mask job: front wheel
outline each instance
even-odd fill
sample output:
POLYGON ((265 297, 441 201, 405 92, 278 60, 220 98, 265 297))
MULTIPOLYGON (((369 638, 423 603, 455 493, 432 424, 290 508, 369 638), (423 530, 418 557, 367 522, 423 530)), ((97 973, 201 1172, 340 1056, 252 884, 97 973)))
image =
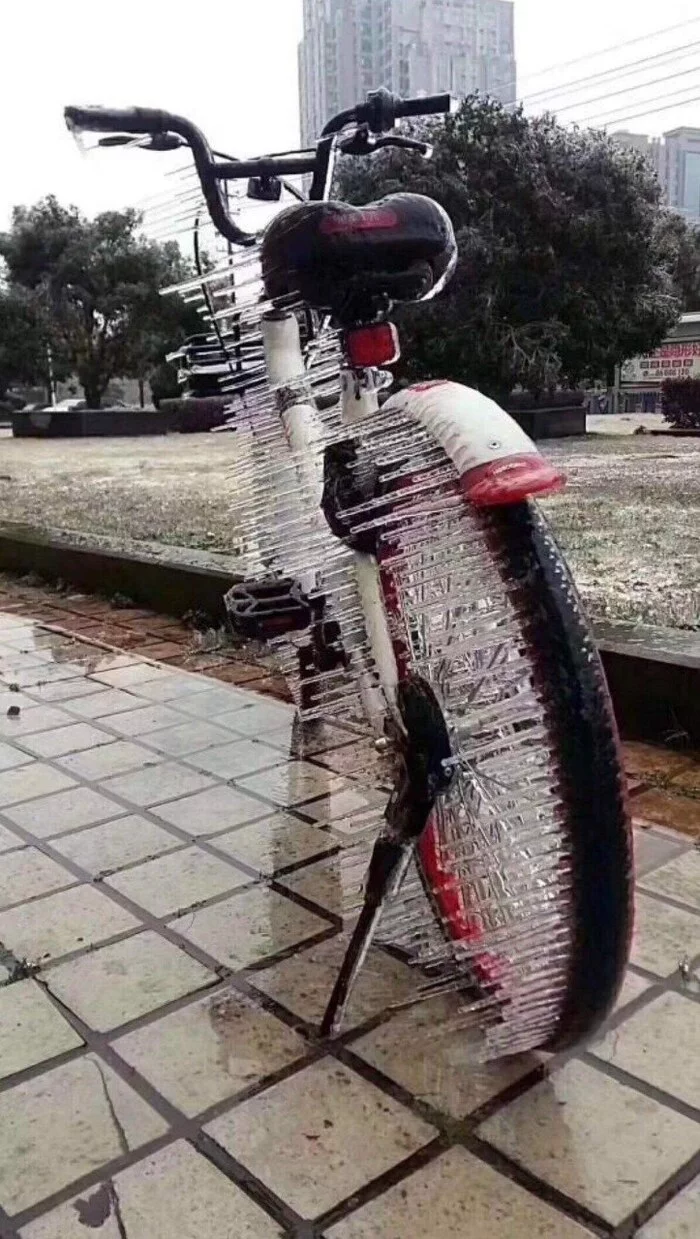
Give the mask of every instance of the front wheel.
POLYGON ((602 666, 575 586, 543 516, 532 502, 477 512, 448 481, 426 504, 408 500, 381 538, 381 580, 401 677, 419 676, 432 687, 451 737, 453 781, 437 803, 417 846, 416 865, 383 920, 382 935, 404 950, 444 989, 477 994, 491 1057, 539 1048, 562 1049, 591 1036, 613 1006, 625 971, 631 941, 633 882, 632 838, 617 731, 602 666))

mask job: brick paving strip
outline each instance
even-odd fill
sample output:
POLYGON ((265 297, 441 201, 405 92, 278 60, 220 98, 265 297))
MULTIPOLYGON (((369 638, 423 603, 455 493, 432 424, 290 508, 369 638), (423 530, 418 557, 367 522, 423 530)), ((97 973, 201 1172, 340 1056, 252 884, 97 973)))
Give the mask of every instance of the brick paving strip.
POLYGON ((114 1239, 303 1237, 307 1239, 512 1238, 526 1233, 557 1239, 602 1235, 667 1239, 700 1234, 700 881, 698 761, 691 754, 627 745, 637 825, 638 917, 632 964, 617 1008, 604 1034, 582 1052, 550 1058, 527 1056, 484 1067, 475 1037, 453 1028, 458 1002, 444 997, 399 1009, 415 992, 415 977, 390 951, 372 949, 342 1037, 328 1044, 318 1036, 318 1022, 354 911, 365 852, 384 802, 382 766, 360 736, 333 725, 300 737, 291 707, 274 697, 283 689, 265 661, 228 650, 201 650, 184 624, 5 578, 0 585, 0 1231, 1 1239, 114 1239))
POLYGON ((231 684, 247 685, 259 693, 289 702, 290 696, 284 680, 270 672, 269 665, 246 650, 233 649, 214 632, 200 637, 186 621, 167 617, 147 609, 67 590, 59 591, 33 578, 16 578, 0 572, 0 607, 4 612, 25 616, 84 640, 129 652, 134 655, 161 661, 167 665, 201 673, 231 684))
MULTIPOLYGON (((44 583, 22 580, 0 573, 0 610, 38 620, 56 630, 141 657, 162 661, 167 665, 193 671, 287 702, 292 699, 285 683, 256 650, 232 648, 223 634, 211 633, 201 637, 183 620, 168 618, 147 609, 115 604, 103 598, 67 591, 59 592, 44 583)), ((700 841, 700 754, 682 750, 678 752, 645 744, 627 743, 624 749, 636 824, 641 827, 656 826, 671 828, 700 841)))

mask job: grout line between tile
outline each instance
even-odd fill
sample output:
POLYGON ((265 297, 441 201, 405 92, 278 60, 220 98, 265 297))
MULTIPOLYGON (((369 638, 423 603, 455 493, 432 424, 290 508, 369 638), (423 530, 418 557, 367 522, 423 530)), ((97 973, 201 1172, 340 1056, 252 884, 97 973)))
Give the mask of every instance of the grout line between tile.
MULTIPOLYGON (((623 1069, 616 1064, 604 1059, 596 1057, 590 1050, 585 1050, 578 1055, 580 1060, 618 1083, 643 1095, 661 1105, 690 1120, 700 1124, 700 1109, 693 1106, 623 1069)), ((698 1138, 700 1142, 700 1127, 698 1127, 698 1138)))
MULTIPOLYGON (((74 881, 58 887, 53 887, 47 890, 9 904, 0 904, 0 913, 4 913, 39 902, 41 900, 50 896, 64 892, 81 883, 74 881)), ((2 853, 3 857, 11 853, 2 853)), ((0 857, 0 868, 2 864, 2 860, 0 857)))
MULTIPOLYGON (((358 1059, 345 1045, 362 1034, 362 1026, 351 1030, 340 1040, 326 1044, 314 1040, 315 1035, 312 1027, 254 988, 254 973, 271 966, 280 959, 292 956, 310 948, 315 941, 322 941, 334 936, 342 922, 341 918, 333 918, 329 911, 298 896, 295 901, 324 917, 329 923, 328 928, 314 937, 295 944, 287 950, 267 958, 240 972, 234 973, 185 940, 180 940, 179 936, 158 918, 155 918, 116 891, 108 897, 119 895, 114 901, 137 915, 141 923, 139 927, 124 934, 115 936, 111 941, 132 936, 143 928, 150 928, 178 946, 207 967, 220 979, 211 986, 177 1000, 124 1026, 119 1030, 113 1030, 106 1034, 96 1034, 65 1008, 64 1015, 82 1036, 83 1027, 89 1035, 89 1042, 85 1050, 70 1051, 69 1055, 77 1056, 91 1049, 98 1054, 148 1102, 168 1120, 178 1124, 167 1135, 97 1171, 76 1181, 57 1195, 63 1200, 68 1199, 81 1189, 81 1185, 89 1186, 104 1179, 111 1166, 113 1174, 122 1168, 122 1162, 131 1165, 141 1160, 157 1148, 162 1148, 183 1133, 200 1153, 216 1164, 222 1159, 226 1166, 218 1165, 223 1172, 262 1204, 268 1213, 290 1229, 294 1235, 308 1237, 320 1235, 322 1226, 329 1226, 329 1217, 344 1216, 358 1207, 358 1201, 363 1201, 363 1192, 367 1192, 367 1200, 390 1186, 385 1175, 367 1185, 357 1194, 311 1224, 300 1218, 253 1176, 203 1133, 192 1136, 185 1134, 183 1123, 187 1129, 201 1120, 189 1120, 167 1102, 144 1080, 130 1068, 126 1069, 118 1055, 111 1047, 110 1041, 123 1034, 126 1027, 139 1027, 162 1016, 170 1006, 177 1009, 201 999, 204 993, 213 993, 230 985, 254 997, 256 1002, 270 1010, 290 1026, 296 1027, 307 1039, 309 1050, 306 1056, 286 1070, 291 1075, 327 1052, 340 1061, 349 1060, 346 1065, 422 1117, 426 1115, 424 1105, 362 1060, 358 1059), (162 1110, 163 1104, 171 1117, 166 1117, 162 1110), (247 977, 252 977, 252 984, 248 981, 247 977), (149 1095, 144 1097, 142 1089, 149 1095)), ((452 1142, 460 1143, 501 1173, 520 1182, 523 1187, 558 1208, 562 1212, 581 1221, 597 1234, 606 1236, 613 1234, 613 1227, 538 1179, 479 1139, 470 1128, 482 1121, 487 1110, 494 1113, 513 1098, 513 1085, 471 1115, 467 1121, 467 1131, 462 1136, 451 1134, 446 1130, 424 1149, 436 1146, 435 1156, 452 1142)), ((10 822, 10 828, 45 853, 55 859, 70 872, 77 873, 82 881, 86 881, 107 893, 103 884, 93 880, 92 876, 70 862, 50 846, 50 841, 36 839, 10 822)), ((647 1091, 641 1082, 616 1069, 609 1074, 638 1091, 653 1096, 664 1104, 674 1103, 673 1107, 693 1118, 700 1117, 697 1111, 656 1090, 647 1091)), ((199 846, 207 840, 192 839, 184 833, 153 817, 148 811, 125 802, 125 808, 130 813, 136 813, 146 817, 181 841, 184 846, 194 844, 199 846)), ((525 1092, 537 1082, 534 1075, 539 1079, 561 1065, 564 1060, 573 1057, 573 1053, 557 1058, 525 1079, 525 1083, 519 1082, 519 1092, 525 1092)), ((49 1202, 45 1201, 18 1215, 23 1225, 58 1203, 53 1196, 49 1202)), ((665 1190, 673 1184, 673 1195, 685 1185, 684 1174, 690 1174, 690 1170, 700 1159, 700 1155, 685 1167, 665 1185, 665 1190)), ((637 974, 651 980, 656 990, 677 989, 677 984, 670 978, 663 980, 638 968, 637 974)), ((406 1168, 410 1158, 402 1165, 403 1171, 398 1174, 396 1168, 388 1174, 395 1174, 398 1183, 415 1169, 412 1165, 406 1168)), ((431 1111, 430 1121, 437 1126, 436 1118, 444 1129, 452 1127, 451 1123, 442 1114, 435 1114, 431 1111)), ((237 1096, 233 1103, 228 1099, 220 1104, 222 1114, 245 1099, 246 1094, 237 1096)), ((609 1066, 586 1052, 583 1056, 585 1062, 589 1060, 599 1070, 609 1066)), ((289 813, 287 808, 271 803, 271 813, 289 813)), ((254 871, 257 885, 267 885, 276 890, 276 881, 260 882, 258 873, 254 871)), ((654 1206, 654 1198, 650 1198, 641 1209, 650 1205, 655 1212, 666 1200, 654 1206)), ((78 722, 92 721, 96 727, 101 727, 100 720, 86 720, 79 716, 74 716, 78 722)), ((299 814, 300 805, 292 807, 291 812, 303 820, 303 810, 299 814)), ((615 1234, 617 1239, 627 1239, 627 1233, 618 1228, 615 1234)), ((48 1071, 56 1064, 55 1059, 39 1066, 48 1071)), ((315 857, 299 864, 294 868, 303 868, 319 858, 315 857)), ((234 863, 233 868, 248 872, 249 866, 234 863)), ((279 892, 289 899, 293 893, 284 888, 279 892)), ((135 698, 137 702, 146 705, 161 704, 135 698)), ((16 1239, 16 1232, 10 1228, 7 1239, 16 1239)), ((71 957, 88 953, 89 949, 71 953, 71 957)), ((127 737, 135 743, 142 744, 142 739, 137 737, 127 737)), ((217 902, 230 896, 230 893, 207 902, 217 902)), ((51 1001, 61 1009, 62 1005, 50 994, 51 1001)), ((325 768, 311 757, 303 759, 325 768)), ((268 1080, 255 1091, 271 1086, 268 1080)), ((168 756, 158 753, 156 758, 168 760, 168 756)), ((629 1007, 636 1004, 629 1004, 624 1010, 626 1018, 629 1014, 629 1007)), ((92 781, 80 780, 82 785, 90 786, 92 781)), ((358 738, 349 734, 347 744, 358 738)), ((662 898, 658 901, 672 904, 676 902, 662 898)), ((186 759, 172 759, 187 765, 186 759)), ((191 716, 183 716, 183 722, 191 720, 191 716)), ((256 795, 247 789, 240 788, 250 795, 256 795)), ((68 957, 64 956, 54 962, 62 962, 68 957)), ((88 829, 98 823, 93 823, 81 829, 88 829)), ((3 1217, 0 1213, 0 1227, 3 1227, 3 1217)), ((116 732, 114 738, 125 739, 116 732)), ((214 846, 212 853, 218 856, 218 851, 214 846)), ((303 804, 311 802, 319 797, 313 797, 303 804)), ((390 1011, 386 1017, 390 1019, 394 1012, 390 1011)), ((224 856, 227 861, 231 863, 232 857, 224 856)), ((47 988, 42 977, 39 981, 47 988)), ((676 905, 686 910, 686 905, 676 905)), ((241 827, 252 823, 240 823, 241 827)), ((214 779, 218 784, 223 781, 214 779)), ((424 1150, 418 1151, 425 1156, 424 1150)), ((57 703, 63 709, 63 703, 57 703)), ((43 1073, 39 1069, 36 1074, 43 1073)))
POLYGON ((612 1236, 615 1232, 612 1224, 538 1177, 491 1145, 479 1138, 475 1133, 471 1133, 460 1142, 466 1150, 493 1169, 520 1186, 537 1198, 602 1237, 612 1236))
POLYGON ((19 1232, 14 1226, 8 1214, 0 1206, 0 1239, 20 1239, 19 1232))
MULTIPOLYGON (((171 762, 184 766, 209 779, 211 787, 226 786, 257 802, 268 811, 261 814, 259 818, 253 818, 239 825, 236 829, 273 815, 290 813, 320 829, 330 829, 331 823, 320 823, 303 812, 305 806, 314 804, 318 800, 323 799, 323 795, 310 797, 291 806, 282 806, 243 785, 241 781, 249 776, 244 775, 228 780, 204 772, 185 756, 175 758, 154 749, 147 742, 147 737, 125 737, 109 728, 106 733, 112 736, 114 740, 130 742, 145 750, 154 757, 154 765, 171 762)), ((146 817, 155 824, 167 828, 179 838, 190 840, 190 835, 169 823, 165 823, 157 815, 157 809, 172 802, 165 800, 149 806, 138 806, 110 788, 104 787, 105 779, 113 776, 101 776, 91 780, 71 771, 69 778, 73 778, 77 786, 82 786, 97 791, 123 809, 123 813, 114 815, 119 816, 138 814, 146 817)), ((69 774, 58 760, 46 757, 38 760, 64 775, 69 774)), ((231 826, 205 836, 195 837, 193 841, 204 843, 218 835, 227 833, 231 826)), ((351 786, 356 786, 360 792, 375 791, 352 779, 347 779, 351 786)), ((137 773, 139 769, 146 767, 137 767, 124 771, 113 777, 137 773)), ((66 831, 57 832, 54 837, 74 832, 72 828, 66 831)), ((183 722, 192 722, 191 716, 182 715, 183 722)), ((29 797, 30 800, 38 802, 46 797, 29 797)), ((76 829, 83 830, 99 823, 92 823, 76 829)), ((100 726, 100 720, 91 720, 96 726, 100 726)), ((327 774, 326 768, 316 766, 327 774)), ((36 754, 27 754, 36 760, 36 754)), ((240 735, 237 739, 250 739, 240 735)), ((232 857, 225 858, 231 863, 232 857)), ((2 814, 0 809, 0 820, 2 820, 2 814)), ((97 748, 105 747, 98 744, 97 748)), ((188 756, 195 757, 196 753, 188 756)), ((258 773, 264 774, 265 770, 258 773)), ((209 790, 205 787, 203 791, 209 790)), ((205 752, 206 748, 200 751, 205 752)))
MULTIPOLYGON (((122 1061, 116 1052, 111 1051, 110 1041, 115 1034, 111 1033, 107 1035, 96 1034, 79 1020, 70 1011, 70 1021, 79 1033, 85 1037, 88 1048, 101 1053, 103 1058, 120 1074, 142 1095, 140 1084, 140 1077, 130 1069, 121 1069, 122 1061)), ((391 1082, 366 1064, 362 1063, 362 1074, 371 1078, 374 1083, 384 1091, 394 1096, 399 1092, 403 1104, 408 1103, 414 1113, 422 1113, 422 1108, 416 1100, 401 1090, 395 1088, 391 1082)), ((343 1046, 329 1046, 318 1045, 314 1047, 310 1046, 311 1054, 300 1060, 296 1067, 296 1071, 301 1069, 308 1064, 310 1056, 319 1057, 326 1052, 333 1054, 343 1062, 343 1046)), ((243 988, 245 984, 245 978, 251 971, 247 971, 228 978, 234 985, 243 988)), ((245 1098, 240 1098, 232 1103, 230 1098, 221 1104, 221 1113, 231 1109, 233 1105, 239 1104, 245 1098)), ((308 941, 304 943, 296 944, 285 954, 293 955, 312 944, 308 941)), ((267 960, 259 961, 261 967, 271 966, 276 960, 272 957, 267 960)), ((190 1002, 196 1001, 202 996, 200 992, 187 997, 190 1002)), ((136 1027, 141 1022, 151 1022, 151 1012, 148 1017, 143 1017, 141 1021, 134 1021, 136 1027)), ((96 1182, 105 1177, 105 1167, 94 1180, 96 1182)), ((329 929, 321 937, 333 936, 335 930, 329 929)), ((51 995, 52 1001, 62 1010, 63 1005, 51 995)), ((143 1098, 147 1101, 154 1101, 150 1096, 150 1088, 146 1085, 149 1094, 143 1098)), ((72 1184, 72 1191, 67 1192, 66 1199, 75 1192, 75 1184, 72 1184)), ((260 1003, 260 996, 254 991, 256 999, 260 1003)), ((352 1066, 357 1070, 357 1064, 353 1061, 352 1066)), ((358 1030, 351 1030, 351 1036, 353 1032, 357 1035, 358 1030)), ((159 926, 159 931, 163 930, 164 926, 159 926)), ((261 1085, 258 1091, 267 1085, 261 1085)), ((152 1018, 157 1018, 157 1012, 152 1018)), ((317 1227, 314 1233, 319 1233, 317 1227)), ((64 1014, 69 1011, 66 1007, 64 1014)), ((431 1118, 441 1116, 435 1116, 431 1114, 431 1118)), ((349 1055, 353 1060, 355 1056, 349 1055)), ((295 1021, 298 1028, 299 1022, 295 1021)), ((355 1203, 358 1198, 353 1198, 355 1203)))
POLYGON ((264 1077, 249 1086, 214 1103, 193 1117, 192 1122, 197 1128, 202 1128, 221 1116, 236 1109, 250 1099, 287 1080, 292 1078, 327 1056, 321 1047, 315 1047, 307 1043, 306 1051, 291 1063, 264 1077))
POLYGON ((329 1227, 355 1212, 380 1196, 390 1188, 396 1186, 418 1171, 424 1169, 450 1148, 450 1142, 441 1135, 437 1135, 425 1145, 341 1201, 314 1220, 314 1235, 321 1237, 329 1227))
POLYGON ((454 1144, 459 1145, 519 1184, 532 1194, 594 1230, 596 1234, 606 1236, 612 1234, 612 1227, 603 1219, 536 1176, 478 1138, 476 1128, 485 1119, 527 1092, 548 1074, 548 1065, 543 1065, 502 1090, 494 1097, 462 1120, 454 1120, 414 1097, 411 1093, 372 1065, 354 1054, 351 1047, 330 1045, 329 1050, 338 1060, 403 1105, 418 1117, 435 1127, 446 1147, 454 1144))
MULTIPOLYGON (((233 827, 227 826, 220 830, 203 835, 189 835, 186 830, 160 818, 157 813, 158 807, 171 803, 166 801, 152 806, 144 807, 136 806, 110 789, 102 791, 101 780, 85 781, 80 776, 76 776, 76 785, 90 788, 95 781, 101 793, 111 799, 122 812, 102 822, 93 822, 77 828, 70 828, 50 836, 42 841, 49 844, 53 840, 80 833, 121 819, 126 816, 140 815, 186 846, 196 846, 228 864, 237 872, 241 872, 249 876, 254 883, 267 877, 245 862, 216 847, 216 839, 234 830, 243 829, 278 813, 288 814, 299 817, 300 822, 310 824, 323 833, 329 833, 330 825, 323 826, 308 818, 274 806, 270 803, 270 812, 258 818, 250 819, 233 827)), ((290 866, 282 867, 285 872, 304 867, 304 865, 341 851, 341 845, 334 840, 323 853, 290 866)), ((22 838, 22 832, 31 834, 10 819, 4 818, 0 811, 0 822, 7 822, 7 827, 22 838)), ((224 783, 211 777, 214 786, 232 786, 232 782, 224 783)), ((124 869, 136 867, 146 861, 140 860, 123 867, 124 869)), ((66 865, 67 858, 58 853, 57 858, 61 864, 66 865)), ((45 763, 61 770, 50 758, 45 763)), ((88 880, 95 881, 92 875, 88 875, 88 880)), ((37 802, 45 797, 34 798, 37 802)), ((233 785, 233 790, 244 790, 238 789, 233 785)))
MULTIPOLYGON (((642 993, 626 1003, 611 1015, 601 1030, 600 1036, 606 1035, 616 1030, 633 1016, 663 994, 667 992, 673 992, 673 987, 657 978, 655 983, 642 993)), ((590 1047, 597 1042, 589 1042, 590 1047)))
MULTIPOLYGON (((93 1053, 110 1068, 148 1105, 168 1124, 169 1131, 140 1149, 130 1151, 72 1182, 55 1193, 18 1214, 13 1220, 20 1227, 70 1199, 79 1192, 113 1177, 128 1165, 132 1165, 178 1139, 188 1139, 205 1157, 215 1142, 200 1130, 202 1124, 242 1103, 250 1097, 299 1072, 322 1055, 322 1050, 313 1048, 282 1070, 261 1079, 248 1089, 239 1092, 191 1118, 180 1111, 171 1103, 139 1072, 122 1059, 105 1035, 92 1029, 43 984, 43 988, 50 1002, 85 1041, 83 1055, 93 1053)), ((248 1171, 225 1154, 229 1168, 236 1167, 235 1177, 223 1170, 269 1211, 272 1205, 273 1215, 284 1209, 286 1219, 296 1226, 297 1216, 248 1171)), ((55 1064, 47 1064, 47 1071, 55 1064)))
MULTIPOLYGON (((233 971, 172 928, 167 922, 177 918, 178 912, 170 912, 160 918, 153 915, 119 891, 95 880, 75 862, 63 856, 52 847, 50 840, 40 840, 22 827, 16 827, 19 834, 49 857, 59 862, 82 882, 92 886, 139 920, 140 924, 102 941, 77 951, 58 956, 41 966, 44 971, 51 965, 67 962, 102 946, 133 936, 145 927, 157 932, 218 975, 222 975, 222 968, 228 975, 233 971)), ((206 906, 211 906, 234 896, 269 884, 255 881, 199 904, 192 911, 197 911, 206 906)), ((321 941, 337 932, 337 927, 327 912, 324 917, 329 927, 304 940, 303 945, 310 946, 317 941, 321 941)), ((298 942, 291 947, 265 957, 263 961, 256 961, 264 966, 279 962, 303 944, 298 942)))
POLYGON ((644 876, 636 884, 643 893, 645 897, 657 902, 677 909, 684 912, 692 915, 700 919, 700 909, 668 896, 647 888, 643 886, 644 876))
POLYGON ((285 886, 283 882, 277 881, 277 874, 269 883, 271 889, 288 899, 302 908, 317 915, 321 915, 328 920, 340 931, 346 926, 346 922, 342 916, 335 913, 298 892, 285 886))
POLYGON ((700 1150, 639 1206, 618 1226, 614 1233, 614 1239, 632 1239, 644 1225, 685 1189, 700 1173, 700 1150))
POLYGON ((47 1072, 83 1057, 87 1053, 88 1047, 84 1044, 75 1047, 60 1054, 31 1065, 4 1078, 0 1079, 0 1095, 47 1072))
MULTIPOLYGON (((226 730, 231 732, 231 742, 244 740, 256 744, 273 749, 274 753, 281 754, 283 758, 307 761, 314 765, 326 775, 346 778, 351 782, 359 781, 352 775, 339 775, 319 760, 325 752, 334 752, 345 747, 350 744, 360 742, 365 736, 348 732, 347 739, 338 745, 334 744, 327 748, 323 748, 312 754, 304 754, 303 751, 287 753, 284 748, 270 745, 246 732, 227 727, 226 730)), ((70 715, 75 721, 86 722, 104 730, 109 734, 119 739, 130 739, 135 743, 142 743, 163 760, 180 760, 187 761, 186 757, 176 758, 161 751, 148 744, 147 738, 150 732, 144 733, 143 737, 135 736, 125 737, 102 719, 89 719, 70 708, 70 698, 63 702, 55 702, 56 707, 60 708, 70 715)), ((171 709, 181 717, 182 722, 202 721, 199 717, 183 711, 175 703, 177 698, 164 701, 155 701, 138 695, 138 684, 119 687, 119 691, 124 692, 134 697, 135 704, 133 709, 161 706, 171 709)), ((224 691, 230 689, 233 701, 242 694, 251 697, 251 701, 240 707, 242 710, 260 705, 269 704, 268 698, 264 695, 255 693, 254 690, 242 690, 214 681, 215 686, 224 691)), ((113 687, 100 681, 93 681, 97 686, 96 691, 107 690, 113 687)), ((343 727, 333 720, 320 720, 340 731, 343 727)), ((170 670, 162 664, 155 663, 151 660, 144 658, 137 661, 152 665, 164 667, 165 670, 170 670)), ((52 704, 35 697, 31 699, 37 704, 47 706, 52 704)), ((206 745, 189 756, 196 756, 196 754, 217 745, 206 745)), ((76 676, 75 679, 91 679, 89 674, 85 676, 76 676)), ((198 673, 190 671, 189 676, 197 677, 198 673)), ((128 711, 117 711, 113 713, 118 717, 120 713, 128 711)), ((153 733, 163 728, 154 728, 153 733)), ((45 730, 55 730, 51 728, 45 730)))
POLYGON ((85 1173, 43 1199, 25 1208, 10 1218, 11 1223, 19 1230, 87 1191, 100 1185, 125 1170, 161 1151, 182 1136, 170 1128, 168 1131, 133 1150, 95 1169, 85 1173))
POLYGON ((230 986, 248 998, 261 1008, 271 1014, 287 1027, 296 1032, 312 1045, 320 1047, 324 1053, 330 1052, 327 1043, 319 1037, 318 1026, 285 1007, 273 997, 255 987, 255 974, 247 970, 232 975, 228 982, 230 986))
POLYGON ((236 1159, 207 1133, 200 1131, 190 1141, 198 1152, 203 1156, 231 1181, 244 1190, 249 1197, 263 1208, 279 1224, 296 1239, 312 1239, 314 1232, 312 1226, 236 1159))

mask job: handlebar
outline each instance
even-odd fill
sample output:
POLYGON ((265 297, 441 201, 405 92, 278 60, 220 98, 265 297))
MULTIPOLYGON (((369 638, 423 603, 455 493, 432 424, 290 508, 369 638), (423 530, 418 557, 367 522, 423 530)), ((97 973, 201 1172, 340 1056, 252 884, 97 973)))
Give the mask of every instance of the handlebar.
POLYGON ((394 95, 383 87, 370 93, 366 102, 338 114, 325 126, 322 137, 338 132, 351 123, 368 124, 371 132, 377 134, 384 133, 393 128, 396 120, 410 117, 449 113, 451 109, 451 95, 444 94, 404 100, 394 95))
MULTIPOLYGON (((403 100, 382 88, 369 94, 366 102, 340 113, 327 124, 315 150, 280 155, 245 161, 217 160, 202 132, 189 120, 162 110, 147 108, 111 109, 99 107, 65 107, 64 114, 67 125, 76 135, 81 131, 151 137, 151 149, 169 149, 177 142, 167 143, 168 135, 177 135, 191 148, 208 210, 215 227, 229 241, 242 247, 256 244, 256 237, 240 229, 231 217, 220 182, 233 179, 281 177, 303 174, 314 174, 314 184, 325 185, 330 182, 330 171, 337 141, 336 137, 347 125, 365 126, 373 134, 380 135, 392 130, 397 119, 445 113, 451 111, 451 96, 446 94, 403 100)), ((365 144, 364 154, 387 144, 404 144, 417 150, 421 145, 398 137, 365 144)), ((312 187, 312 197, 323 197, 321 192, 315 194, 312 187)))
POLYGON ((400 100, 395 112, 396 119, 437 114, 445 114, 451 112, 452 100, 450 93, 444 93, 415 99, 400 100))
POLYGON ((202 132, 188 119, 160 110, 147 108, 109 109, 98 107, 67 107, 64 112, 67 125, 74 132, 86 131, 104 133, 119 132, 153 137, 173 132, 183 138, 192 151, 207 207, 214 225, 227 240, 240 246, 253 246, 256 242, 255 236, 241 230, 230 216, 216 173, 216 164, 211 150, 202 132))

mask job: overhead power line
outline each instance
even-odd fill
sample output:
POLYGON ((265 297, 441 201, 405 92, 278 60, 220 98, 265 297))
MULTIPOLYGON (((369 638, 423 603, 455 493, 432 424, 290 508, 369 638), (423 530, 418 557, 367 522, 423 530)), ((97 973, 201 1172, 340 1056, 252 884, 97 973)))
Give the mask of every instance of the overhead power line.
MULTIPOLYGON (((637 85, 624 87, 619 90, 607 92, 603 95, 558 107, 553 108, 557 115, 563 112, 578 108, 585 109, 596 103, 603 102, 621 95, 627 95, 687 76, 694 75, 700 79, 700 61, 687 69, 665 76, 645 81, 637 85)), ((623 107, 627 108, 643 101, 630 99, 623 107)))
MULTIPOLYGON (((622 42, 602 48, 594 52, 585 54, 568 61, 556 63, 534 73, 526 75, 521 81, 533 81, 554 72, 558 72, 597 59, 602 56, 646 42, 665 34, 669 34, 688 27, 700 23, 700 16, 677 23, 622 42)), ((500 85, 502 90, 517 87, 518 82, 514 80, 500 85)))
MULTIPOLYGON (((700 95, 697 94, 688 98, 681 99, 658 107, 646 108, 635 113, 620 116, 615 114, 604 120, 585 120, 575 122, 580 125, 591 125, 597 128, 605 128, 610 124, 620 124, 650 116, 700 101, 700 95)), ((662 99, 674 98, 674 96, 663 95, 656 97, 662 99)))
POLYGON ((682 60, 700 46, 700 39, 692 43, 672 48, 662 52, 618 65, 597 74, 589 75, 571 82, 564 83, 541 92, 520 98, 519 103, 528 104, 536 100, 540 102, 547 97, 576 93, 607 79, 617 80, 621 77, 633 76, 642 72, 650 65, 662 61, 682 60))

